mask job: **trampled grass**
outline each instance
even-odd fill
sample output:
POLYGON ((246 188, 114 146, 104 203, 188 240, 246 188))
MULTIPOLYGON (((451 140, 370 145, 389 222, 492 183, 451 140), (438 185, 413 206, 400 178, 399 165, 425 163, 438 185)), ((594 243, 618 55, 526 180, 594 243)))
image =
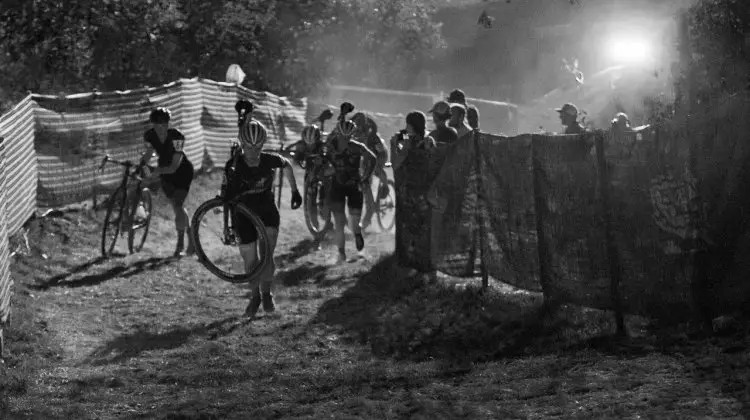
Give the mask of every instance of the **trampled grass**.
MULTIPOLYGON (((213 277, 193 259, 171 260, 174 235, 167 205, 159 195, 153 229, 143 253, 103 261, 97 257, 101 214, 74 212, 34 221, 29 225, 30 254, 16 257, 13 268, 18 283, 12 328, 7 332, 9 357, 0 368, 0 418, 155 419, 257 419, 334 418, 413 419, 474 418, 742 418, 748 414, 748 356, 745 329, 732 336, 694 340, 677 329, 654 334, 644 320, 628 319, 632 339, 622 343, 610 338, 614 330, 609 313, 572 307, 563 307, 555 317, 542 320, 539 315, 540 297, 497 284, 485 292, 478 289, 478 280, 463 282, 447 279, 428 285, 406 275, 392 264, 393 235, 368 234, 369 258, 333 268, 328 261, 335 255, 326 247, 315 249, 306 231, 301 211, 289 210, 287 190, 282 203, 283 227, 278 247, 277 313, 249 321, 239 318, 247 301, 246 290, 213 277)), ((217 190, 218 176, 210 175, 199 179, 189 204, 191 210, 217 190)))

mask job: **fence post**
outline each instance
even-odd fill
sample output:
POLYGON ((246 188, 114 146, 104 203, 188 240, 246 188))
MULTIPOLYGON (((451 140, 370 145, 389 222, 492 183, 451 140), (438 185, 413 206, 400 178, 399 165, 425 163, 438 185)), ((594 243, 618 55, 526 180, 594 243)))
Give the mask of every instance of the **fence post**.
MULTIPOLYGON (((281 199, 283 187, 284 174, 283 173, 283 168, 279 168, 278 171, 279 178, 278 183, 278 189, 277 206, 280 210, 281 204, 281 199)), ((283 144, 279 146, 279 154, 283 156, 283 144)))
POLYGON ((537 250, 539 262, 540 278, 540 282, 542 289, 545 309, 552 310, 553 302, 549 269, 550 269, 550 262, 549 247, 546 238, 544 226, 544 221, 547 216, 547 206, 545 202, 543 191, 543 174, 540 139, 535 134, 532 138, 532 159, 534 200, 535 204, 537 244, 537 250))
POLYGON ((480 268, 482 279, 482 288, 487 289, 489 285, 489 275, 486 262, 489 253, 488 244, 488 236, 486 222, 482 208, 481 203, 484 199, 484 185, 483 178, 484 174, 482 170, 482 161, 479 149, 479 140, 480 134, 479 130, 475 130, 473 138, 474 144, 475 165, 477 184, 477 197, 475 213, 475 218, 479 231, 480 253, 480 268))
POLYGON ((614 210, 610 198, 610 176, 604 150, 604 132, 598 131, 595 135, 595 143, 597 159, 597 164, 599 171, 599 183, 601 198, 601 209, 604 222, 604 230, 608 265, 610 276, 610 290, 615 316, 617 331, 617 336, 624 336, 628 334, 625 328, 620 289, 622 267, 620 262, 618 250, 615 241, 613 215, 614 210))

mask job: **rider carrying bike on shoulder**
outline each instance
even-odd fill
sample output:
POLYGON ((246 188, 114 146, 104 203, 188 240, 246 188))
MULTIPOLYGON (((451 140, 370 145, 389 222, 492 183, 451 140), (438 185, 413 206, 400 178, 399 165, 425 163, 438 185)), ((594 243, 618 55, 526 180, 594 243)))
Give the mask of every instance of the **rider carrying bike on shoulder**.
POLYGON ((351 139, 355 134, 357 127, 355 123, 346 119, 346 115, 354 110, 354 106, 350 102, 345 102, 341 104, 337 127, 330 133, 326 142, 326 146, 334 166, 334 172, 330 185, 328 200, 335 222, 335 239, 338 249, 337 263, 341 263, 346 261, 344 229, 347 221, 345 210, 347 206, 350 214, 350 228, 354 234, 356 247, 359 252, 364 248, 364 239, 362 234, 360 221, 364 199, 363 192, 365 188, 369 188, 365 183, 370 177, 375 167, 376 155, 362 143, 351 139))
POLYGON ((147 146, 147 150, 141 157, 140 164, 144 166, 148 164, 155 152, 158 156, 158 167, 151 172, 151 178, 160 177, 162 189, 172 205, 175 216, 175 224, 177 232, 177 243, 174 256, 182 256, 185 245, 185 236, 188 240, 187 254, 195 253, 190 234, 186 234, 189 228, 189 218, 184 204, 190 189, 194 175, 194 168, 184 151, 185 138, 179 130, 169 127, 171 116, 169 109, 161 107, 152 110, 149 120, 153 127, 144 133, 144 141, 147 146))
MULTIPOLYGON (((383 193, 387 195, 388 191, 387 177, 385 166, 388 161, 388 151, 385 142, 379 134, 377 124, 369 117, 362 112, 358 112, 352 116, 351 121, 355 123, 357 127, 355 139, 363 144, 369 149, 376 154, 376 161, 373 175, 378 177, 381 182, 381 189, 378 193, 379 197, 383 193)), ((372 191, 371 184, 372 178, 366 178, 367 187, 363 191, 366 202, 366 213, 362 220, 362 227, 365 228, 369 225, 374 212, 375 198, 372 191)))
MULTIPOLYGON (((234 176, 230 185, 224 179, 221 189, 231 196, 250 191, 239 200, 259 217, 264 223, 271 250, 271 259, 257 281, 251 282, 251 297, 244 316, 252 317, 256 314, 262 303, 264 311, 272 313, 275 309, 272 290, 275 268, 273 257, 278 236, 280 223, 280 213, 275 203, 273 188, 276 168, 282 168, 292 189, 291 207, 296 210, 302 203, 302 198, 298 190, 295 177, 290 162, 278 154, 261 151, 267 139, 267 131, 263 124, 249 117, 252 112, 252 106, 248 109, 247 104, 240 105, 238 100, 239 147, 235 149, 226 165, 225 170, 234 167, 234 176)), ((258 234, 251 221, 237 214, 234 224, 239 240, 239 249, 247 271, 251 271, 257 262, 256 245, 258 234)))

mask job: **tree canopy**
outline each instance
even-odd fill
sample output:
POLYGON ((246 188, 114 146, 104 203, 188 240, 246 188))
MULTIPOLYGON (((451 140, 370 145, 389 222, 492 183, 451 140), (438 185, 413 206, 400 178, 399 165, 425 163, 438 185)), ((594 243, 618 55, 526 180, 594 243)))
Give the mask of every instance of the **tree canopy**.
POLYGON ((128 89, 165 83, 181 77, 201 77, 222 80, 227 67, 233 63, 239 64, 247 74, 245 85, 253 89, 268 90, 281 95, 305 96, 331 78, 396 88, 406 85, 443 46, 439 25, 433 19, 433 7, 420 0, 65 0, 37 1, 3 0, 0 15, 0 95, 6 106, 30 91, 47 94, 69 93, 93 90, 128 89))

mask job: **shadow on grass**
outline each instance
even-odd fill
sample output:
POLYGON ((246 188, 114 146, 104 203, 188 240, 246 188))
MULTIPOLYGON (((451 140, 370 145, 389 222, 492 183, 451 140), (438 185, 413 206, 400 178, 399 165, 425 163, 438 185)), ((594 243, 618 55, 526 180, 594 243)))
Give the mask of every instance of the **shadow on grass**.
POLYGON ((152 257, 147 259, 134 262, 128 265, 119 265, 108 269, 99 273, 89 274, 73 280, 67 280, 72 277, 105 260, 96 259, 75 268, 68 273, 56 276, 41 284, 30 285, 29 288, 40 291, 44 291, 54 287, 61 287, 74 288, 88 286, 94 286, 117 277, 125 278, 148 271, 156 270, 173 262, 175 258, 152 257))
POLYGON ((395 259, 391 256, 380 261, 367 273, 359 277, 356 283, 339 297, 325 302, 312 321, 340 328, 346 335, 363 344, 370 344, 374 355, 413 360, 442 359, 448 361, 479 362, 500 358, 553 353, 560 350, 581 347, 601 347, 618 353, 617 346, 608 345, 613 329, 610 315, 602 312, 584 313, 578 308, 566 308, 551 316, 545 316, 540 296, 521 293, 504 293, 494 287, 483 291, 479 285, 462 289, 443 283, 426 284, 416 278, 404 278, 395 267, 395 259))
POLYGON ((277 281, 287 287, 300 285, 307 282, 315 282, 320 276, 326 272, 328 267, 314 264, 312 263, 307 263, 288 270, 281 270, 276 275, 277 281))
POLYGON ((179 328, 164 332, 154 332, 147 326, 137 326, 134 332, 124 334, 108 342, 88 356, 83 363, 98 366, 109 364, 115 364, 139 355, 144 351, 173 349, 181 346, 195 336, 207 337, 210 341, 229 334, 238 328, 251 322, 251 319, 237 316, 233 316, 207 324, 201 324, 183 328, 179 328))
POLYGON ((276 256, 275 258, 276 262, 279 266, 283 266, 293 262, 299 258, 308 255, 318 249, 319 244, 310 237, 299 242, 295 245, 287 252, 276 256))

